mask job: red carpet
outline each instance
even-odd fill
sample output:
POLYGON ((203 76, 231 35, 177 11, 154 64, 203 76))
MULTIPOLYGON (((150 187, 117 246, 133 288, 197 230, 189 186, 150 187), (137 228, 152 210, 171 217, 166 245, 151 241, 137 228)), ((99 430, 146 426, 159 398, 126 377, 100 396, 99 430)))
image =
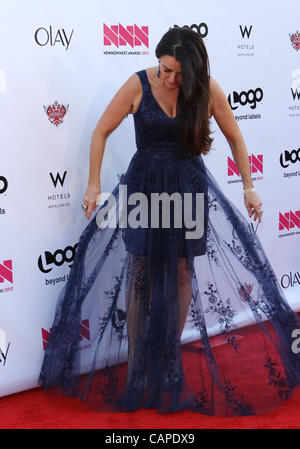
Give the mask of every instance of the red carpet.
MULTIPOLYGON (((154 409, 137 411, 132 413, 105 413, 97 412, 87 408, 85 404, 76 399, 42 392, 41 387, 0 398, 0 408, 1 412, 0 429, 300 429, 300 395, 299 391, 290 399, 285 401, 279 406, 266 413, 260 415, 232 417, 211 416, 185 410, 169 414, 159 414, 154 409)), ((252 342, 252 347, 248 354, 255 361, 258 356, 261 341, 255 330, 257 326, 250 326, 239 329, 237 335, 247 343, 248 348, 252 342), (256 345, 258 351, 254 350, 256 345)), ((190 377, 197 376, 195 358, 201 345, 200 341, 185 345, 183 356, 185 371, 190 377)), ((211 338, 211 344, 215 346, 215 355, 220 349, 223 363, 232 363, 227 350, 228 345, 218 344, 223 339, 219 335, 211 338)), ((240 357, 240 365, 237 373, 243 380, 242 359, 242 351, 240 357)), ((249 390, 257 395, 259 385, 254 383, 249 390)), ((249 379, 255 380, 255 372, 246 378, 249 384, 249 379)), ((265 390, 261 392, 263 398, 265 390)))
POLYGON ((300 429, 300 394, 286 401, 279 407, 263 415, 255 416, 227 418, 206 416, 198 413, 183 411, 167 415, 159 415, 153 410, 138 411, 130 414, 122 413, 105 414, 92 411, 79 401, 74 399, 46 394, 39 388, 0 398, 1 419, 0 428, 5 429, 141 429, 145 428, 162 429, 259 429, 300 429))

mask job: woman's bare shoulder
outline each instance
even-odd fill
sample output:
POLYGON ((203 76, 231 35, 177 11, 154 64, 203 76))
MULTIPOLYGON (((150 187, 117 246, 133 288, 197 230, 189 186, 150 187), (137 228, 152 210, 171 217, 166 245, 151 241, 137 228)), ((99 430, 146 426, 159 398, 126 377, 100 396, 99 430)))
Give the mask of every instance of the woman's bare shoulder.
MULTIPOLYGON (((135 72, 128 78, 127 82, 128 86, 128 90, 130 90, 133 97, 133 104, 131 113, 134 114, 138 109, 142 98, 143 92, 142 84, 139 75, 135 72)), ((151 67, 143 69, 146 71, 146 72, 150 85, 152 85, 153 73, 153 68, 155 71, 155 67, 151 67)))

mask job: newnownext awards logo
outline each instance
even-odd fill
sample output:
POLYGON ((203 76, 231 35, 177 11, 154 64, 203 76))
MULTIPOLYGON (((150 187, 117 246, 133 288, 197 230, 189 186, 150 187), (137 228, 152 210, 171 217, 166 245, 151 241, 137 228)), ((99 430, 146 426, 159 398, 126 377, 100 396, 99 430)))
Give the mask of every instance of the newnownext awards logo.
POLYGON ((296 211, 290 211, 292 210, 284 212, 279 212, 279 230, 280 232, 278 236, 279 238, 291 236, 296 236, 294 235, 300 234, 300 210, 296 211))
POLYGON ((149 55, 149 26, 127 25, 121 24, 109 25, 103 22, 103 44, 104 48, 103 55, 149 55))
POLYGON ((0 293, 6 293, 13 290, 13 285, 12 287, 13 281, 13 272, 12 261, 10 258, 9 260, 5 260, 0 263, 0 293))
MULTIPOLYGON (((83 349, 90 346, 90 339, 91 341, 90 332, 90 326, 89 319, 85 319, 81 321, 80 326, 79 332, 80 336, 79 338, 82 343, 81 349, 83 349)), ((49 331, 43 328, 41 329, 42 335, 43 348, 45 351, 52 328, 49 331)))
MULTIPOLYGON (((258 181, 263 180, 263 154, 256 155, 252 154, 253 155, 249 155, 249 160, 251 175, 251 179, 254 181, 258 181)), ((227 162, 227 172, 229 179, 227 184, 242 182, 241 176, 235 161, 228 157, 227 162)))

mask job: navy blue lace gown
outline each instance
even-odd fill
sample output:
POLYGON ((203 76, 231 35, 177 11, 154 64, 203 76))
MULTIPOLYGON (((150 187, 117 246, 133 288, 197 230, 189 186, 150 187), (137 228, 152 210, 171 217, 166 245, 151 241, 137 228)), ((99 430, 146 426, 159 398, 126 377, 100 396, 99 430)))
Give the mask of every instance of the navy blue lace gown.
POLYGON ((300 357, 293 347, 292 331, 300 327, 300 319, 287 303, 258 238, 236 206, 224 195, 200 156, 187 158, 181 150, 176 119, 167 116, 152 95, 146 71, 137 72, 143 87, 143 96, 138 110, 134 116, 137 150, 133 156, 126 172, 114 189, 109 200, 100 205, 81 235, 68 280, 60 293, 38 383, 47 391, 59 392, 84 401, 89 407, 101 411, 134 411, 140 408, 154 408, 162 414, 185 409, 210 415, 232 416, 261 414, 295 395, 300 381, 300 357), (163 228, 161 220, 156 228, 123 226, 123 218, 134 212, 134 203, 125 205, 123 191, 126 186, 128 196, 135 192, 142 192, 149 201, 151 192, 190 193, 193 199, 192 213, 195 218, 195 194, 202 193, 202 231, 198 238, 186 238, 187 227, 176 227, 171 217, 170 228, 163 228), (185 323, 189 325, 192 335, 186 343, 181 340, 185 323), (89 339, 83 337, 88 328, 90 333, 89 339))

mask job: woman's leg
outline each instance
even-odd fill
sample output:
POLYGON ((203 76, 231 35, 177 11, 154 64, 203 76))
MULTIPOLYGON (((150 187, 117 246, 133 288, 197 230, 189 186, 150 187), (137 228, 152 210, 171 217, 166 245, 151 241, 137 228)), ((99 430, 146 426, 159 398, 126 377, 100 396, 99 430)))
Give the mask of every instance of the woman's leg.
POLYGON ((179 258, 178 261, 177 282, 178 286, 178 296, 179 318, 179 325, 180 337, 182 333, 186 322, 192 296, 192 288, 191 281, 190 277, 189 260, 185 258, 179 258))
POLYGON ((132 254, 130 254, 130 260, 128 284, 126 298, 126 315, 128 338, 128 369, 127 382, 129 383, 132 377, 133 370, 139 368, 139 363, 143 354, 142 349, 139 345, 142 341, 144 336, 146 320, 149 313, 149 309, 151 301, 152 287, 152 281, 153 269, 151 265, 151 258, 132 254))
MULTIPOLYGON (((146 320, 150 312, 153 284, 157 260, 154 264, 154 259, 150 257, 138 256, 130 253, 130 262, 128 284, 126 299, 126 314, 128 337, 128 372, 127 381, 130 382, 132 375, 134 369, 138 370, 140 361, 143 354, 143 350, 139 345, 143 339, 145 331, 146 320)), ((177 268, 178 306, 179 334, 181 337, 186 321, 192 296, 192 288, 190 276, 189 260, 185 258, 179 258, 177 268)))

